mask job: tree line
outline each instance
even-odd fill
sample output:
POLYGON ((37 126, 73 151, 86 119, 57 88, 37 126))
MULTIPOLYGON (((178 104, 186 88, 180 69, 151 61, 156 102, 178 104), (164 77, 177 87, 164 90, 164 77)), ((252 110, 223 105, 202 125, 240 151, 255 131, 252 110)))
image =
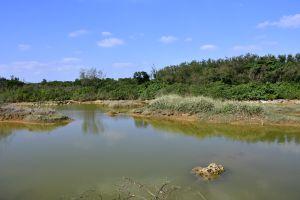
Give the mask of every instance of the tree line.
POLYGON ((79 78, 73 81, 50 81, 44 80, 39 83, 26 83, 13 76, 9 79, 4 78, 0 78, 0 102, 42 101, 53 100, 78 100, 83 101, 101 99, 113 100, 132 99, 152 99, 158 96, 166 94, 176 94, 187 96, 203 95, 223 99, 250 100, 267 99, 300 99, 300 54, 292 55, 281 55, 277 56, 271 55, 261 56, 248 54, 241 56, 214 60, 210 59, 201 61, 194 61, 166 67, 159 70, 153 69, 150 75, 145 71, 135 72, 131 78, 121 78, 117 80, 106 77, 104 73, 94 68, 80 70, 79 78))
POLYGON ((292 55, 280 55, 276 57, 272 55, 262 56, 248 54, 243 56, 215 60, 207 59, 199 62, 195 61, 178 65, 166 67, 158 72, 156 76, 159 80, 170 83, 205 84, 218 81, 227 84, 234 85, 248 83, 266 83, 289 82, 300 83, 300 54, 292 55))

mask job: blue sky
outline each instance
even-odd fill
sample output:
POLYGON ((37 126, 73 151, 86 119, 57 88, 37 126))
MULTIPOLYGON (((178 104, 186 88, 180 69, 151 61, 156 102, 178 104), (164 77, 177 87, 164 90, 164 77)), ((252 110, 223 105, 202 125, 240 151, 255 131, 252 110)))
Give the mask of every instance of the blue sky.
POLYGON ((230 1, 218 0, 50 0, 1 0, 0 5, 0 76, 8 77, 14 75, 30 82, 36 82, 45 78, 49 80, 73 80, 78 77, 79 68, 95 67, 102 70, 107 76, 115 78, 132 76, 133 72, 143 70, 150 72, 152 66, 158 68, 187 61, 211 58, 221 58, 244 54, 248 52, 259 54, 294 54, 300 52, 300 0, 234 0, 230 1))

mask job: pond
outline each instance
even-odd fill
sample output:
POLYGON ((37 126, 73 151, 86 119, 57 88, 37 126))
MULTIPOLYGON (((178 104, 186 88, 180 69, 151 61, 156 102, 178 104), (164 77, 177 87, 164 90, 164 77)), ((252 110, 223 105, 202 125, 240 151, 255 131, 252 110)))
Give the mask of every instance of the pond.
POLYGON ((105 199, 117 198, 125 176, 145 185, 153 191, 168 180, 170 185, 176 186, 177 190, 171 195, 169 199, 218 199, 222 200, 249 199, 283 199, 296 200, 300 199, 299 181, 300 177, 300 128, 261 126, 251 126, 174 122, 163 120, 137 119, 127 116, 109 117, 100 106, 92 105, 69 105, 58 109, 75 120, 69 124, 58 126, 28 125, 5 123, 0 123, 0 200, 6 200, 19 199, 23 200, 78 199, 97 199, 95 195, 100 194, 105 199), (226 172, 214 181, 203 181, 190 173, 192 168, 198 166, 206 166, 212 162, 224 165, 226 172))

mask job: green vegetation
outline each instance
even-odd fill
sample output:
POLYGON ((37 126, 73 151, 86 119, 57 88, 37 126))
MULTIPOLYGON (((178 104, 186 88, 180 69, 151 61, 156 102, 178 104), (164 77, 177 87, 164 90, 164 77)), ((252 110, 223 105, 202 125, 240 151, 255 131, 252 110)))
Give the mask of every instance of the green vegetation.
POLYGON ((141 116, 160 117, 171 116, 171 119, 177 119, 189 121, 194 121, 198 119, 208 122, 227 123, 235 123, 272 124, 294 125, 299 126, 300 118, 299 112, 300 108, 299 104, 282 105, 274 104, 263 104, 252 102, 244 102, 232 100, 220 100, 202 96, 194 97, 184 97, 176 95, 166 95, 152 100, 147 106, 133 110, 134 116, 141 116))
POLYGON ((12 105, 8 105, 0 106, 0 121, 19 121, 26 122, 47 123, 57 123, 66 122, 70 120, 69 117, 66 116, 56 112, 55 110, 43 108, 37 108, 21 107, 17 106, 10 104, 12 105))
POLYGON ((201 115, 205 114, 212 115, 227 115, 248 116, 261 116, 264 114, 264 110, 261 106, 250 103, 243 103, 235 101, 227 101, 215 100, 211 98, 203 97, 182 97, 175 95, 171 95, 167 96, 164 96, 156 99, 149 104, 146 109, 148 109, 151 111, 162 111, 166 110, 168 111, 182 113, 186 113, 194 115, 197 114, 201 115))
POLYGON ((44 80, 40 83, 25 83, 14 77, 10 79, 0 78, 0 102, 46 101, 53 100, 59 101, 68 100, 77 100, 81 101, 98 100, 123 100, 146 99, 153 99, 159 96, 171 94, 177 94, 183 96, 206 96, 220 99, 243 100, 256 100, 261 99, 265 100, 280 99, 300 99, 300 54, 294 55, 280 55, 276 57, 271 55, 261 56, 247 54, 244 56, 215 60, 195 61, 174 66, 169 66, 159 70, 153 70, 151 78, 146 72, 135 72, 133 78, 123 78, 117 80, 105 77, 103 73, 93 68, 88 70, 82 70, 78 79, 74 81, 54 81, 48 82, 44 80))

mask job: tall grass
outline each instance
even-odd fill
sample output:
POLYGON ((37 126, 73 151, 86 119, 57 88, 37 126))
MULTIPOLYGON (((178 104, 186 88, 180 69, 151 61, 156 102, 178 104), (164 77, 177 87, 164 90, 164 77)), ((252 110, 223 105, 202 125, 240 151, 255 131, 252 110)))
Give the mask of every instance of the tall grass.
POLYGON ((21 107, 14 105, 10 105, 0 106, 0 121, 15 121, 13 120, 20 121, 35 122, 48 123, 52 123, 61 122, 69 120, 70 119, 66 116, 56 112, 55 110, 43 108, 37 108, 21 107))
POLYGON ((264 112, 264 108, 258 105, 251 103, 246 103, 235 101, 223 101, 201 96, 197 97, 183 97, 175 95, 169 95, 163 96, 158 98, 154 100, 149 104, 148 108, 152 110, 167 110, 177 112, 195 114, 223 114, 232 115, 253 116, 261 116, 264 112))

